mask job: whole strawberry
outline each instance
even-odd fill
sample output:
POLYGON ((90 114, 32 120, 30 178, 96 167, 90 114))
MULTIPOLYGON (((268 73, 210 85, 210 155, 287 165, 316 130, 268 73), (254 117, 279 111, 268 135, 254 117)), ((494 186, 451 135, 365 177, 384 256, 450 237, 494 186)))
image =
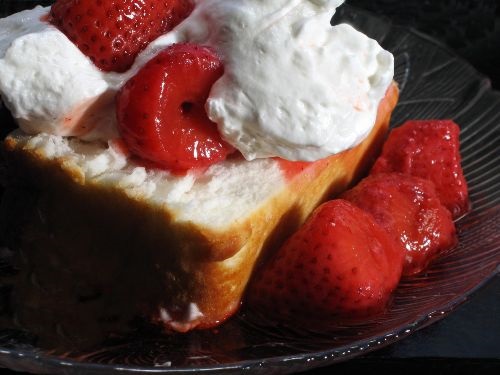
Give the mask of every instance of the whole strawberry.
POLYGON ((377 160, 370 173, 373 174, 387 172, 398 172, 427 179, 434 183, 440 200, 450 211, 454 219, 466 213, 469 207, 467 184, 461 166, 459 135, 460 129, 452 120, 420 120, 418 121, 409 121, 392 130, 383 148, 382 154, 377 160))
POLYGON ((121 72, 128 70, 133 63, 137 54, 143 50, 150 42, 162 34, 170 30, 188 16, 194 7, 193 0, 58 0, 51 8, 50 17, 51 23, 57 27, 87 56, 102 70, 121 72))
POLYGON ((442 205, 436 192, 433 183, 427 180, 399 173, 382 173, 367 177, 352 189, 343 194, 342 198, 348 200, 360 208, 371 214, 374 218, 389 234, 398 243, 405 255, 403 275, 411 275, 417 273, 425 269, 431 260, 443 251, 455 245, 457 241, 455 227, 450 212, 442 205))
POLYGON ((262 268, 261 272, 256 275, 248 290, 248 304, 253 308, 260 309, 281 317, 302 317, 363 316, 383 310, 400 279, 404 253, 388 235, 386 231, 378 225, 370 215, 345 200, 333 200, 318 207, 309 219, 262 268))
POLYGON ((175 44, 165 49, 149 62, 131 79, 123 87, 117 95, 116 111, 119 131, 130 151, 141 158, 173 171, 183 171, 194 168, 203 168, 224 159, 234 149, 222 140, 215 123, 210 121, 205 111, 205 103, 213 84, 223 73, 223 65, 215 52, 207 47, 191 44, 175 44))

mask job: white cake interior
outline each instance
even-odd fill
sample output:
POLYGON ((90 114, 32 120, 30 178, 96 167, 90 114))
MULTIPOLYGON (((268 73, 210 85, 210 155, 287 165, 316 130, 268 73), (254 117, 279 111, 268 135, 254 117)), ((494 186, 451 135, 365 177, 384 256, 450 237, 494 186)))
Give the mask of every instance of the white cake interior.
POLYGON ((277 161, 270 159, 259 159, 249 162, 239 158, 228 160, 212 166, 201 173, 190 172, 183 176, 175 175, 167 171, 151 168, 146 168, 131 160, 114 148, 100 142, 84 142, 77 139, 51 135, 44 133, 32 136, 17 130, 8 136, 16 140, 19 148, 36 151, 39 155, 49 160, 57 160, 67 168, 77 172, 82 178, 85 184, 92 184, 122 188, 131 198, 146 199, 153 205, 168 206, 169 211, 174 213, 176 220, 183 222, 191 222, 216 230, 244 219, 241 213, 249 214, 257 209, 285 186, 285 179, 277 161))

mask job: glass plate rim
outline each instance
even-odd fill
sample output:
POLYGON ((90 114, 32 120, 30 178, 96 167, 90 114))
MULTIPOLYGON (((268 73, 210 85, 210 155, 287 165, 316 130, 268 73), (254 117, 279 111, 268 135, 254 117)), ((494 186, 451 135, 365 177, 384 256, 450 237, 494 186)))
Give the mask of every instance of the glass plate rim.
POLYGON ((479 290, 489 283, 500 274, 500 264, 495 270, 467 292, 453 299, 439 309, 433 309, 416 319, 412 323, 399 325, 398 327, 375 338, 354 341, 350 344, 333 349, 315 352, 298 354, 294 356, 287 355, 253 360, 246 360, 228 364, 210 365, 202 365, 197 367, 181 366, 173 368, 161 368, 125 365, 110 365, 86 362, 54 356, 47 354, 41 355, 32 350, 12 350, 0 348, 0 358, 9 357, 14 365, 17 360, 31 359, 35 364, 51 366, 48 370, 55 366, 59 368, 60 373, 66 374, 68 370, 90 370, 94 373, 107 373, 111 371, 115 373, 141 373, 168 374, 175 373, 179 374, 197 372, 220 373, 233 370, 243 370, 247 371, 263 370, 263 363, 278 365, 286 361, 287 364, 296 365, 307 363, 311 364, 310 370, 320 367, 347 361, 356 357, 361 353, 369 353, 402 340, 415 332, 443 319, 461 305, 469 300, 479 290))

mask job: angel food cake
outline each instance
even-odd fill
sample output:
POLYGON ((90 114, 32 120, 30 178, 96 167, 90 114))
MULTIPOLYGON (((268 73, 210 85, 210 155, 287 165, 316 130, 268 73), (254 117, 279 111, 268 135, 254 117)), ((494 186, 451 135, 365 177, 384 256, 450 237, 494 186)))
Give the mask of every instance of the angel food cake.
MULTIPOLYGON (((0 20, 0 95, 20 127, 7 137, 4 146, 14 180, 38 188, 44 223, 50 227, 59 248, 78 248, 89 263, 93 258, 89 249, 96 244, 114 257, 126 248, 131 260, 119 259, 124 273, 149 280, 155 292, 130 292, 129 301, 153 320, 179 331, 216 326, 236 311, 256 263, 297 228, 320 202, 350 186, 365 171, 380 145, 399 94, 393 82, 393 57, 375 42, 347 25, 330 26, 330 19, 342 1, 324 0, 225 1, 221 0, 176 1, 69 1, 58 1, 50 8, 38 7, 0 20)), ((60 263, 73 270, 74 278, 88 279, 105 291, 106 276, 83 272, 78 263, 60 263)))

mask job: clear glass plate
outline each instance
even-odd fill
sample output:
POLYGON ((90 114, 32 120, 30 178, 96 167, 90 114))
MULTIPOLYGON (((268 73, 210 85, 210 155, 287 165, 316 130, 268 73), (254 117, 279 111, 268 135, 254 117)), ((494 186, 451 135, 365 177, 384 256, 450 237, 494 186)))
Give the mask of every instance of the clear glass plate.
MULTIPOLYGON (((402 281, 388 310, 383 314, 359 323, 346 324, 332 323, 318 329, 281 326, 244 311, 216 330, 195 332, 181 335, 165 335, 150 327, 140 325, 130 335, 111 338, 83 350, 44 343, 31 332, 2 326, 0 330, 0 365, 17 370, 30 372, 103 374, 137 372, 170 373, 215 372, 238 372, 243 371, 284 373, 295 372, 346 360, 400 340, 417 330, 445 317, 500 270, 500 94, 491 90, 489 81, 443 45, 415 31, 395 26, 370 14, 345 7, 335 18, 335 22, 346 21, 378 40, 396 56, 396 78, 401 90, 401 98, 393 117, 393 126, 408 119, 453 118, 461 125, 463 165, 469 185, 473 211, 457 222, 460 239, 460 244, 436 260, 426 273, 402 281)), ((0 264, 0 315, 9 314, 8 297, 9 290, 8 278, 12 276, 12 268, 5 262, 0 264)))

